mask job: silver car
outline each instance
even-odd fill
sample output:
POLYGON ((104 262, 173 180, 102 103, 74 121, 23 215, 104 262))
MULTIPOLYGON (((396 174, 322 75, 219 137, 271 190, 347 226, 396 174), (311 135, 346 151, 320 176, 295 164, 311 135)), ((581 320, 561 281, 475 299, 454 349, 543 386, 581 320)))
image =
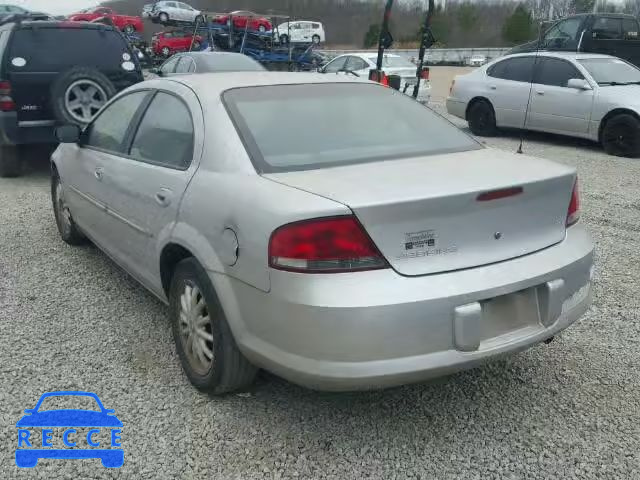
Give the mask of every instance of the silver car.
POLYGON ((419 381, 477 365, 499 354, 519 351, 551 338, 577 320, 589 308, 593 241, 578 220, 579 204, 575 169, 548 161, 487 149, 424 106, 397 91, 351 77, 292 73, 254 72, 179 76, 142 82, 115 97, 82 133, 74 126, 61 126, 56 133, 62 144, 52 157, 52 197, 56 221, 63 240, 74 245, 88 237, 157 297, 168 304, 177 350, 186 374, 197 388, 218 394, 248 385, 260 367, 297 383, 318 389, 337 390, 367 389, 419 381))
POLYGON ((150 15, 152 19, 164 24, 166 24, 171 21, 190 22, 204 22, 204 17, 202 12, 183 2, 164 0, 156 2, 153 6, 153 9, 150 15))
POLYGON ((640 69, 621 59, 606 55, 559 52, 538 52, 504 57, 472 72, 455 78, 447 102, 448 112, 469 122, 469 127, 474 134, 486 136, 495 134, 499 127, 526 129, 585 138, 602 144, 606 152, 612 155, 633 157, 640 156, 640 97, 638 93, 640 82, 640 69))

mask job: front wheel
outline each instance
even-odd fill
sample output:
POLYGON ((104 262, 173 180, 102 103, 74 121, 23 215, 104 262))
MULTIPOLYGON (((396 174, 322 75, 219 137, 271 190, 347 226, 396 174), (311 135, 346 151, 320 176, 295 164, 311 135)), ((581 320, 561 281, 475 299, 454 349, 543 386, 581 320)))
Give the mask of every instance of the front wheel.
POLYGON ((313 44, 319 44, 321 40, 319 35, 313 35, 312 40, 313 44))
POLYGON ((259 31, 259 32, 263 33, 267 31, 267 28, 263 25, 259 25, 258 29, 259 31))
POLYGON ((287 34, 283 34, 279 37, 280 39, 280 43, 284 45, 287 45, 289 42, 289 38, 287 34))
POLYGON ((129 35, 136 33, 134 32, 136 31, 134 26, 130 24, 129 24, 125 26, 123 30, 124 32, 125 33, 129 35))
POLYGON ((158 17, 161 23, 167 23, 169 20, 169 15, 164 12, 159 14, 159 17, 158 17))
POLYGON ((625 157, 638 157, 640 154, 640 122, 637 118, 630 114, 619 114, 609 119, 604 126, 602 133, 602 144, 605 151, 610 155, 625 157))
POLYGON ((199 390, 215 394, 227 393, 251 385, 258 370, 242 355, 238 348, 217 295, 206 272, 195 259, 189 258, 179 263, 172 278, 169 297, 171 323, 177 351, 184 370, 191 383, 199 390))
POLYGON ((195 22, 198 24, 203 24, 205 21, 204 16, 200 15, 198 15, 197 17, 196 15, 195 22))
POLYGON ((495 113, 492 106, 486 101, 476 101, 469 109, 467 116, 469 127, 472 133, 479 136, 494 136, 497 130, 495 117, 495 113))
POLYGON ((163 55, 163 56, 168 57, 170 56, 171 52, 170 48, 168 47, 163 47, 161 51, 163 55))
POLYGON ((78 228, 73 219, 66 200, 63 187, 59 177, 54 170, 52 177, 51 191, 53 208, 56 224, 60 235, 63 241, 68 244, 74 246, 79 245, 85 242, 86 238, 78 228))
POLYGON ((196 41, 195 41, 192 46, 192 50, 197 51, 199 51, 201 47, 201 46, 200 42, 196 41))

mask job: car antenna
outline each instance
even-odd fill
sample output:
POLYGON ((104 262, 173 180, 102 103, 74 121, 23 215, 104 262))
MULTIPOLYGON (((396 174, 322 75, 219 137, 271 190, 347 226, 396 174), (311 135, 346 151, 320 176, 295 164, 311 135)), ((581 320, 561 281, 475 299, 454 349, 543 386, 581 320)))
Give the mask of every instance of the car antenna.
POLYGON ((523 154, 523 147, 526 123, 531 101, 531 97, 533 89, 534 77, 539 56, 540 49, 542 40, 542 22, 539 22, 538 33, 538 39, 536 44, 536 48, 534 60, 532 67, 530 76, 530 80, 529 95, 527 99, 527 104, 525 110, 525 114, 523 119, 523 123, 521 132, 519 145, 516 153, 523 154))

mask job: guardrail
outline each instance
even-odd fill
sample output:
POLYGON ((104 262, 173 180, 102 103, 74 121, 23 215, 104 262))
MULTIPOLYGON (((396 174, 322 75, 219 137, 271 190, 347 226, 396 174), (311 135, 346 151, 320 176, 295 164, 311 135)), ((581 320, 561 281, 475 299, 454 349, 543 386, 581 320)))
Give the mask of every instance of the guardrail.
MULTIPOLYGON (((509 48, 453 48, 433 49, 428 49, 425 59, 428 64, 466 64, 473 55, 481 55, 486 57, 487 61, 489 61, 504 55, 511 49, 509 48)), ((360 52, 366 52, 377 56, 377 50, 321 50, 322 53, 331 58, 344 54, 360 52)), ((418 58, 418 49, 390 49, 386 52, 403 56, 409 58, 418 58)))

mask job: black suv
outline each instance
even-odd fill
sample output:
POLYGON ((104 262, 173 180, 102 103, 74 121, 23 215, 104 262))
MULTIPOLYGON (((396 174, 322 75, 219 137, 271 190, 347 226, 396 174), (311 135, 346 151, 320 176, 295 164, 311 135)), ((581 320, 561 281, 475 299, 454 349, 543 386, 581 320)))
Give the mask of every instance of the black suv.
POLYGON ((138 59, 121 33, 107 25, 76 22, 23 21, 0 25, 0 177, 19 176, 28 145, 55 145, 55 125, 73 123, 83 126, 87 124, 97 112, 115 93, 143 80, 142 70, 138 59))

